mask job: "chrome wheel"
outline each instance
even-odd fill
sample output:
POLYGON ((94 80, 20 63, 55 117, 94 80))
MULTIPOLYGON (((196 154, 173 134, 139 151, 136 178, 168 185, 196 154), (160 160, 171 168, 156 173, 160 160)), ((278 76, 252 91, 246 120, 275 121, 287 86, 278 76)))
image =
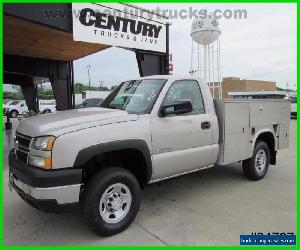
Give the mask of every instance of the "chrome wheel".
POLYGON ((255 168, 258 173, 262 173, 264 170, 266 166, 267 157, 266 156, 266 152, 264 150, 260 149, 261 150, 258 150, 256 155, 255 158, 255 168))
POLYGON ((130 191, 128 187, 124 184, 120 183, 116 183, 108 187, 103 194, 100 201, 99 208, 100 214, 103 220, 108 223, 117 223, 121 221, 127 214, 129 212, 132 200, 132 196, 130 191))

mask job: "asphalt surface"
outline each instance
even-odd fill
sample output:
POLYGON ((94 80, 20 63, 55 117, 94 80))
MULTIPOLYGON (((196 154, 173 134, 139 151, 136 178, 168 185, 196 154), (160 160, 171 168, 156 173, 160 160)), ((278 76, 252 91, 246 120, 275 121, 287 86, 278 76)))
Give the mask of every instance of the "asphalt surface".
MULTIPOLYGON (((277 166, 270 166, 267 176, 263 180, 255 182, 245 179, 242 172, 241 164, 238 163, 223 167, 216 167, 163 182, 147 186, 143 192, 143 197, 139 213, 133 224, 125 231, 117 235, 107 238, 97 236, 86 226, 79 210, 72 213, 62 214, 49 214, 41 212, 29 206, 14 192, 10 192, 7 185, 8 179, 7 153, 13 145, 13 131, 3 131, 4 183, 3 181, 4 205, 3 233, 5 245, 239 245, 239 234, 250 234, 254 232, 296 232, 296 202, 295 198, 296 182, 296 154, 295 150, 296 136, 296 121, 291 119, 290 134, 290 148, 279 151, 277 166)), ((14 121, 14 126, 18 123, 14 121)))

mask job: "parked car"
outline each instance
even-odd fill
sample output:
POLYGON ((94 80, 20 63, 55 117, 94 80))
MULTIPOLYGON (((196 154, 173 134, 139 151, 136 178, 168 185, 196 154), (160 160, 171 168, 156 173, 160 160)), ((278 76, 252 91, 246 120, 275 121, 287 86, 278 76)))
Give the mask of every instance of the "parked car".
MULTIPOLYGON (((211 167, 217 165, 224 166, 231 163, 241 161, 244 175, 250 180, 257 181, 264 178, 270 165, 276 165, 277 150, 288 147, 289 141, 290 101, 281 99, 257 100, 237 100, 213 99, 208 85, 196 77, 191 76, 181 77, 160 75, 140 78, 132 81, 123 82, 104 99, 99 108, 63 111, 49 116, 39 116, 23 120, 17 128, 15 147, 9 154, 9 185, 30 205, 44 211, 56 211, 80 203, 85 221, 90 228, 100 235, 107 236, 121 232, 132 223, 138 212, 141 199, 141 189, 149 184, 211 167)), ((185 197, 187 203, 190 197, 185 197)))
POLYGON ((78 109, 82 108, 95 107, 99 107, 99 106, 103 99, 101 98, 88 98, 90 99, 85 99, 81 104, 75 105, 75 108, 78 109))
MULTIPOLYGON (((18 101, 14 101, 7 103, 9 104, 4 105, 3 112, 4 115, 6 115, 9 109, 10 117, 15 118, 25 113, 26 112, 28 112, 28 108, 25 101, 23 100, 16 100, 18 101)), ((50 113, 56 111, 56 105, 55 100, 39 100, 39 107, 40 113, 47 114, 45 113, 50 113)))
POLYGON ((18 100, 13 100, 7 99, 3 101, 3 115, 7 115, 6 114, 9 109, 9 107, 12 103, 14 105, 18 103, 20 101, 18 100))
POLYGON ((28 111, 28 109, 25 101, 23 100, 18 100, 10 102, 9 103, 9 104, 4 105, 3 112, 4 115, 6 115, 9 110, 10 117, 14 118, 18 117, 18 115, 22 114, 24 112, 28 111))
POLYGON ((297 97, 295 94, 294 96, 290 96, 290 98, 289 98, 291 102, 291 117, 293 118, 297 118, 297 97))

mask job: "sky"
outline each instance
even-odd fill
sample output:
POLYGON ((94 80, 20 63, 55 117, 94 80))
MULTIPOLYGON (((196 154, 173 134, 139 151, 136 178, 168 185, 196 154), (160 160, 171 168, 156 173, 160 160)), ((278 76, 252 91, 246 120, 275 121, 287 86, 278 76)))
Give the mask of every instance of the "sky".
MULTIPOLYGON (((295 88, 296 76, 296 4, 266 4, 262 3, 248 4, 206 4, 202 3, 196 4, 146 4, 140 3, 136 5, 149 9, 155 9, 159 7, 162 9, 177 9, 193 7, 195 9, 206 9, 210 11, 217 9, 225 10, 246 9, 247 13, 247 19, 229 19, 223 18, 219 19, 219 23, 221 30, 220 43, 221 41, 221 71, 222 77, 239 77, 243 79, 266 80, 275 81, 278 87, 286 88, 289 81, 289 88, 295 88)), ((139 76, 137 64, 134 52, 127 50, 113 47, 75 61, 74 66, 75 82, 88 83, 87 65, 90 65, 91 84, 99 87, 101 80, 103 85, 109 87, 122 81, 135 78, 139 76)), ((174 74, 187 75, 190 69, 191 49, 191 39, 190 32, 193 19, 171 19, 170 34, 170 52, 173 56, 174 74)))

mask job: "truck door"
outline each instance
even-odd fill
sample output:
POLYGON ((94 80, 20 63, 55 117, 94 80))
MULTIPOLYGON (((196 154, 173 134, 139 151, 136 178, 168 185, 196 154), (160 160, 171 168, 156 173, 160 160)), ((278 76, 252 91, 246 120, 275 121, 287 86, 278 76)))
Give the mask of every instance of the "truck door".
POLYGON ((161 105, 168 105, 176 101, 189 99, 192 103, 193 111, 185 114, 177 115, 172 115, 165 117, 161 117, 157 114, 154 114, 151 119, 152 139, 152 153, 153 171, 152 180, 163 178, 206 167, 212 164, 212 150, 211 146, 212 142, 212 133, 210 116, 206 113, 203 96, 199 84, 196 80, 179 80, 172 83, 165 96, 161 105))

